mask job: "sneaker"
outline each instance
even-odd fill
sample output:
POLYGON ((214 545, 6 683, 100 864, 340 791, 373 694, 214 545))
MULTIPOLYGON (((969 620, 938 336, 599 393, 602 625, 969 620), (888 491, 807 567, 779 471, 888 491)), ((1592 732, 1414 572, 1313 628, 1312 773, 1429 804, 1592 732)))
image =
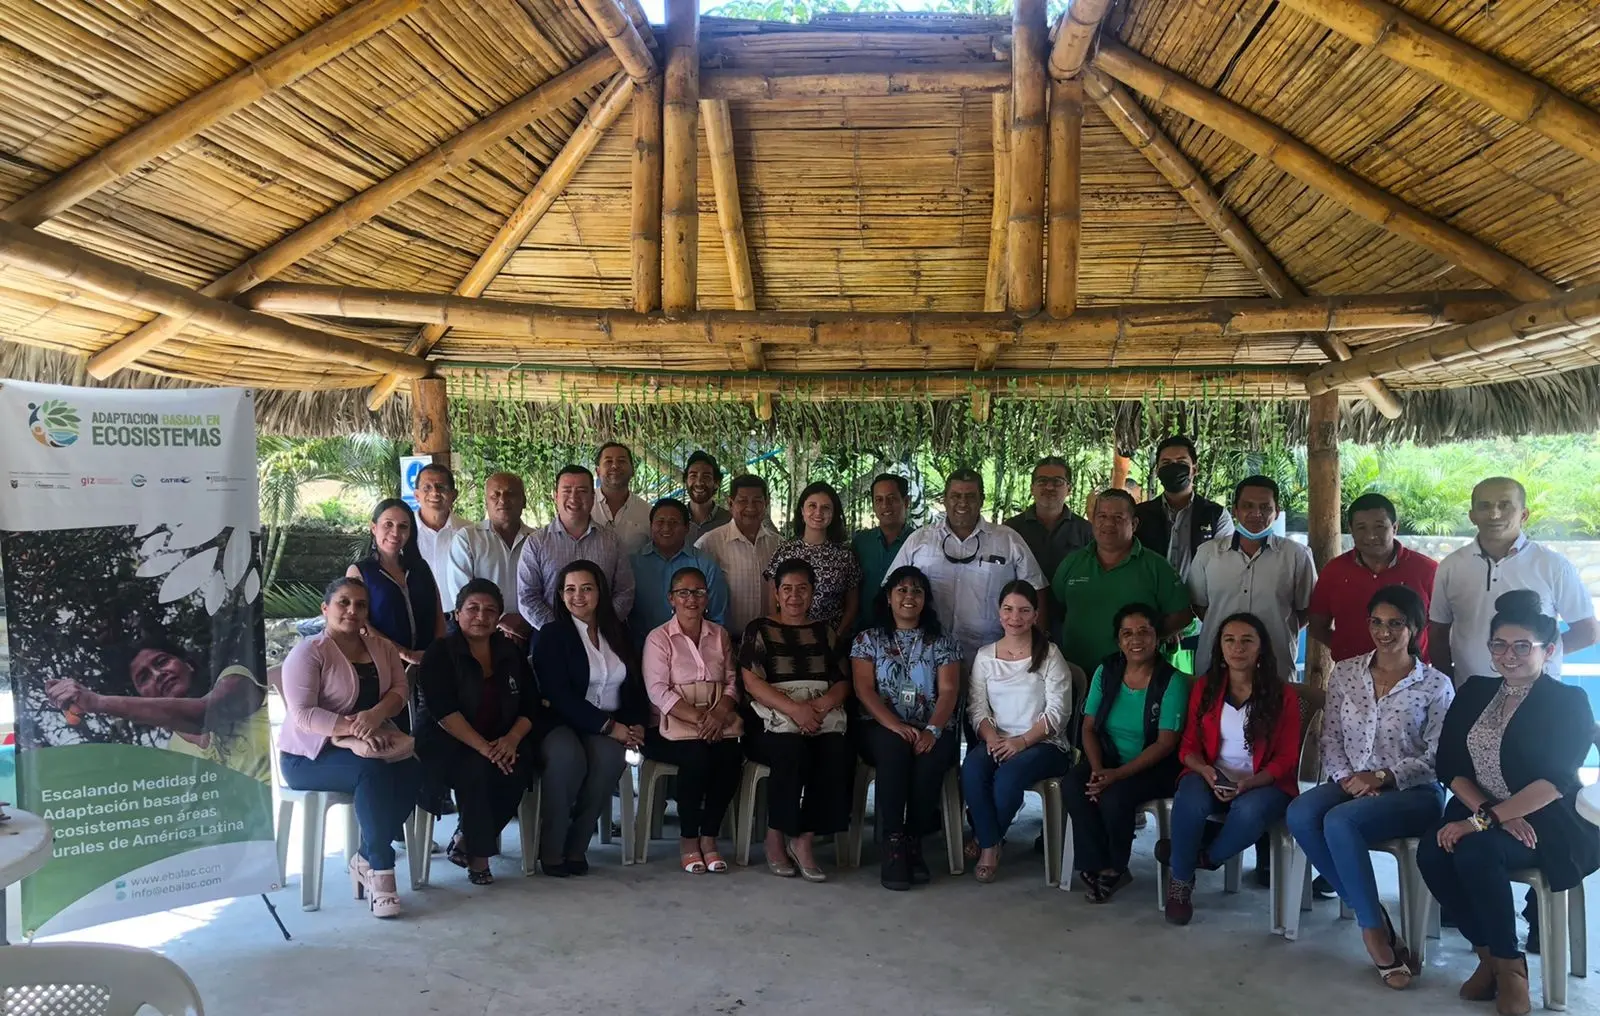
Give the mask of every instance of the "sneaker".
POLYGON ((1313 880, 1312 887, 1313 895, 1315 899, 1323 900, 1335 898, 1336 894, 1332 886, 1325 877, 1319 875, 1313 880))
POLYGON ((1170 879, 1165 906, 1165 917, 1168 922, 1177 925, 1187 925, 1192 919, 1193 913, 1192 896, 1195 884, 1193 880, 1170 879))
POLYGON ((896 891, 908 891, 912 884, 907 853, 906 836, 897 833, 889 836, 881 863, 880 880, 884 888, 896 891))
POLYGON ((924 885, 931 882, 931 872, 923 854, 923 845, 921 837, 907 836, 907 853, 910 881, 912 885, 924 885))

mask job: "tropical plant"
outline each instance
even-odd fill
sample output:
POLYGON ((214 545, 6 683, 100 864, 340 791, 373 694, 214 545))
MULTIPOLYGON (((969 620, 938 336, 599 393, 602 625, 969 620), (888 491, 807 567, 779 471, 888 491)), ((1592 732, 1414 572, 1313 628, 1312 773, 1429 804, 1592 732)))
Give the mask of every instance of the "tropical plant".
POLYGON ((314 587, 305 583, 285 583, 270 587, 263 593, 263 609, 265 617, 270 619, 315 617, 320 613, 322 602, 322 593, 314 587))
POLYGON ((301 512, 300 491, 305 484, 318 481, 339 482, 341 491, 373 498, 395 495, 399 489, 399 457, 409 452, 409 445, 367 432, 346 436, 308 439, 267 436, 258 437, 258 475, 262 520, 266 538, 262 553, 265 564, 264 585, 271 587, 288 538, 289 526, 301 512))

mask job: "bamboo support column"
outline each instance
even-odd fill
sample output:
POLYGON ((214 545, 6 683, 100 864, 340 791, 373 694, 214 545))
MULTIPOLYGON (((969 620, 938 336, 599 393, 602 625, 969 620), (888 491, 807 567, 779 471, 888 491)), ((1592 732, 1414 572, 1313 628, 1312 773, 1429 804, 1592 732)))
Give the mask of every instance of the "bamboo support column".
POLYGON ((698 40, 698 8, 696 0, 666 0, 668 52, 664 85, 662 224, 663 267, 662 272, 662 307, 667 314, 693 313, 697 304, 698 208, 698 87, 699 65, 698 40))
POLYGON ((1046 0, 1015 0, 1013 20, 1013 96, 1012 185, 1007 259, 1009 304, 1014 311, 1025 316, 1037 313, 1043 305, 1043 243, 1045 200, 1047 74, 1046 69, 1046 0))
POLYGON ((430 455, 432 463, 451 466, 451 437, 448 396, 445 379, 437 377, 428 377, 412 380, 412 403, 413 455, 430 455))
POLYGON ((1053 317, 1066 317, 1075 312, 1081 229, 1081 197, 1083 90, 1080 81, 1052 81, 1050 94, 1049 123, 1048 193, 1049 215, 1046 299, 1046 312, 1053 317))
MULTIPOLYGON (((701 111, 711 169, 718 221, 728 264, 734 309, 741 311, 754 311, 756 306, 753 288, 753 277, 740 199, 730 111, 727 100, 702 100, 701 111)), ((766 370, 761 341, 747 340, 740 343, 746 370, 756 372, 766 370)), ((773 417, 770 393, 759 393, 754 402, 758 420, 767 421, 773 417)))
MULTIPOLYGON (((1310 397, 1307 460, 1308 482, 1308 541, 1319 573, 1341 550, 1340 534, 1341 492, 1338 443, 1340 427, 1340 403, 1336 391, 1310 397)), ((1314 687, 1325 687, 1331 661, 1327 649, 1316 642, 1308 640, 1306 683, 1314 687)))
MULTIPOLYGON (((1007 92, 992 96, 991 119, 993 162, 993 194, 989 245, 986 273, 984 311, 1003 312, 1007 305, 1007 254, 1011 196, 1012 112, 1011 94, 1007 92)), ((971 413, 976 422, 986 423, 989 418, 992 394, 986 389, 972 392, 971 413)), ((993 370, 998 354, 998 343, 980 343, 975 360, 975 371, 993 370)))
POLYGON ((1090 47, 1103 19, 1111 6, 1111 0, 1072 0, 1061 20, 1049 57, 1049 72, 1054 79, 1067 80, 1080 74, 1086 62, 1090 47))
POLYGON ((632 304, 635 311, 646 314, 661 307, 662 287, 662 80, 655 78, 636 86, 634 102, 634 148, 632 162, 631 201, 632 222, 631 226, 632 304))

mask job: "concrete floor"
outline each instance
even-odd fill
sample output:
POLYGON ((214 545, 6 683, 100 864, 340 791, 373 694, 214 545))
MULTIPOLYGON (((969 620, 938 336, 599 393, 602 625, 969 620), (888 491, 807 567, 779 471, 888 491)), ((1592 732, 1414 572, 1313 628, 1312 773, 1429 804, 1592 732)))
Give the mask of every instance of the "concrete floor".
MULTIPOLYGON (((1041 858, 1028 849, 1038 829, 1038 812, 1029 810, 1014 829, 999 881, 987 886, 937 873, 933 885, 895 894, 879 888, 870 845, 866 865, 822 885, 773 878, 759 861, 723 876, 688 876, 675 868, 675 841, 655 841, 649 865, 620 867, 620 843, 591 848, 592 875, 583 879, 520 878, 514 826, 491 887, 472 887, 459 869, 437 860, 432 887, 404 895, 404 919, 378 923, 353 901, 330 853, 323 910, 307 914, 298 908, 298 877, 274 899, 295 941, 284 943, 258 897, 112 924, 70 937, 157 947, 182 965, 199 985, 211 1016, 381 1013, 385 1016, 615 1013, 754 1014, 797 1012, 963 1014, 1044 1012, 1336 1016, 1450 1012, 1492 1014, 1493 1009, 1458 1001, 1454 991, 1470 969, 1470 952, 1455 932, 1432 944, 1427 973, 1406 992, 1387 991, 1367 962, 1352 922, 1337 922, 1337 902, 1318 902, 1295 944, 1270 934, 1267 891, 1249 885, 1238 895, 1224 895, 1221 874, 1202 875, 1193 925, 1169 928, 1154 904, 1153 830, 1140 834, 1133 884, 1106 907, 1044 885, 1041 858)), ((1569 981, 1569 1011, 1600 1014, 1600 978, 1569 981)), ((1379 857, 1380 886, 1394 896, 1392 865, 1379 857)), ((833 877, 831 848, 818 852, 833 877)), ((1532 960, 1537 1006, 1539 961, 1532 960)))

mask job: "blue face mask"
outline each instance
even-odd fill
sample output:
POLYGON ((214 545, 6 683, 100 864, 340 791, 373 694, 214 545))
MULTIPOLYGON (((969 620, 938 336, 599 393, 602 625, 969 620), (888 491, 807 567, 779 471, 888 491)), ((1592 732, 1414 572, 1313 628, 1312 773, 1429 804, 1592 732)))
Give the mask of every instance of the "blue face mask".
POLYGON ((1236 532, 1245 538, 1252 540, 1259 541, 1263 540, 1272 533, 1272 524, 1270 523, 1261 532, 1253 532, 1244 527, 1242 523, 1235 519, 1235 524, 1236 532))

